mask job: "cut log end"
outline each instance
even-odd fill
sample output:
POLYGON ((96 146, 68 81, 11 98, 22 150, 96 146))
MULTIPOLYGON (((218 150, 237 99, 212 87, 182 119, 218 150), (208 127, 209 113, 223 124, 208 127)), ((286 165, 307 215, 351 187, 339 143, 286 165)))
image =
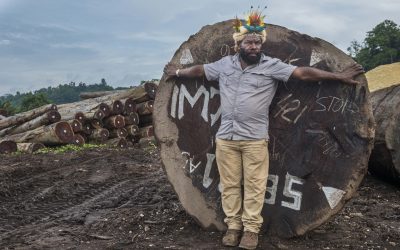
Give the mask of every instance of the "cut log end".
POLYGON ((102 111, 104 116, 102 117, 106 117, 110 115, 111 113, 111 108, 105 103, 100 103, 99 106, 99 110, 101 110, 102 111))
POLYGON ((105 113, 101 110, 97 110, 94 114, 92 118, 94 119, 101 120, 105 118, 106 117, 105 113))
POLYGON ((73 138, 73 141, 70 143, 78 146, 83 146, 81 145, 85 144, 85 139, 82 135, 78 134, 75 134, 73 138))
POLYGON ((129 115, 131 113, 137 112, 136 111, 136 104, 133 98, 129 98, 125 100, 124 109, 124 114, 129 115))
POLYGON ((126 126, 131 125, 138 125, 140 120, 139 117, 139 115, 135 112, 133 112, 128 115, 124 116, 125 122, 125 124, 126 126))
POLYGON ((106 125, 104 126, 111 129, 114 128, 121 128, 125 127, 125 120, 123 116, 121 115, 115 115, 117 116, 113 116, 106 118, 104 124, 106 125))
POLYGON ((18 150, 17 145, 18 144, 13 141, 4 141, 0 142, 0 154, 7 154, 15 152, 18 150))
POLYGON ((74 134, 72 129, 69 123, 65 122, 60 122, 56 124, 54 130, 55 128, 55 133, 60 141, 61 142, 68 143, 71 141, 72 141, 74 134))
POLYGON ((122 114, 124 110, 124 106, 122 102, 118 100, 114 100, 116 101, 113 101, 112 106, 112 114, 116 115, 121 114, 122 114))
POLYGON ((86 118, 83 112, 77 112, 74 117, 74 119, 75 119, 82 123, 84 122, 86 118))
POLYGON ((74 133, 79 132, 81 132, 83 130, 83 126, 81 122, 79 120, 75 119, 71 121, 70 124, 72 128, 74 133))
POLYGON ((138 126, 136 125, 130 125, 125 128, 127 131, 129 136, 134 136, 139 135, 140 130, 138 126))
POLYGON ((146 82, 144 85, 145 90, 147 94, 150 98, 151 99, 155 99, 156 94, 158 86, 155 83, 151 82, 146 82))
POLYGON ((52 111, 47 112, 47 115, 49 123, 55 123, 61 120, 61 116, 59 112, 55 110, 50 110, 52 111))

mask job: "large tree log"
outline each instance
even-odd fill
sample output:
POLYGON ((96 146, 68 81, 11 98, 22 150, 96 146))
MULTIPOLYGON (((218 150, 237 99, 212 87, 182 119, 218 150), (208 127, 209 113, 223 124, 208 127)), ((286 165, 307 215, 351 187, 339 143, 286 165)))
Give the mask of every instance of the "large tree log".
POLYGON ((83 126, 81 122, 79 120, 75 119, 69 122, 72 128, 74 133, 81 132, 83 131, 83 126))
MULTIPOLYGON (((262 212, 265 222, 263 226, 269 233, 287 237, 301 235, 310 230, 317 227, 339 211, 355 192, 366 172, 374 131, 372 109, 367 101, 368 91, 365 76, 359 76, 360 85, 347 85, 334 81, 325 81, 314 83, 291 80, 285 84, 279 84, 278 90, 270 108, 269 140, 270 167, 264 208, 262 212)), ((215 158, 215 136, 220 124, 220 105, 218 83, 200 79, 173 78, 168 83, 163 76, 159 86, 153 115, 155 130, 161 149, 161 157, 168 177, 178 195, 183 206, 204 228, 224 230, 223 215, 220 204, 219 179, 215 158)), ((262 49, 270 56, 298 66, 309 66, 330 71, 340 71, 355 63, 350 57, 327 42, 274 25, 268 25, 268 38, 262 49)), ((170 61, 182 67, 215 61, 226 55, 233 54, 233 48, 231 20, 205 27, 181 46, 170 61)))
POLYGON ((138 126, 136 125, 130 125, 124 128, 127 130, 128 134, 128 135, 133 136, 139 135, 140 130, 138 126))
POLYGON ((144 84, 139 86, 124 90, 111 91, 89 92, 83 92, 80 94, 80 98, 85 100, 88 99, 107 100, 111 98, 113 100, 123 99, 127 98, 131 98, 137 101, 137 102, 141 102, 149 100, 154 99, 157 91, 158 85, 153 82, 145 82, 144 84))
POLYGON ((67 122, 59 122, 46 126, 42 126, 36 129, 27 131, 23 133, 16 134, 4 137, 5 140, 10 140, 14 141, 18 143, 29 142, 42 143, 47 146, 66 144, 70 142, 73 138, 74 133, 69 123, 67 122))
POLYGON ((124 107, 123 103, 119 100, 116 100, 112 101, 112 102, 110 106, 111 108, 111 114, 114 115, 118 115, 123 113, 124 111, 124 107))
POLYGON ((106 117, 110 113, 110 109, 107 103, 103 102, 98 102, 92 99, 88 99, 88 100, 77 102, 59 105, 58 108, 62 120, 70 120, 77 119, 83 121, 79 117, 84 116, 84 119, 96 119, 100 120, 106 117))
POLYGON ((154 101, 152 100, 141 103, 136 104, 137 112, 139 115, 144 115, 151 114, 153 113, 153 109, 154 101))
POLYGON ((126 138, 128 135, 128 131, 124 128, 120 128, 116 129, 113 129, 109 131, 110 133, 109 132, 109 137, 110 139, 117 138, 126 138))
POLYGON ((22 124, 44 114, 45 113, 51 110, 53 110, 57 111, 57 106, 53 104, 50 104, 25 112, 12 116, 0 120, 0 129, 3 129, 8 127, 15 126, 22 124))
POLYGON ((51 110, 46 113, 42 114, 42 115, 35 118, 18 126, 12 127, 7 128, 0 131, 0 137, 8 135, 11 135, 26 132, 26 131, 35 129, 41 126, 46 125, 60 121, 61 117, 58 111, 54 110, 51 110))
POLYGON ((126 127, 128 125, 138 125, 139 123, 139 115, 135 112, 131 113, 129 115, 125 115, 124 118, 125 123, 126 127))
POLYGON ((72 141, 69 143, 79 146, 83 146, 81 145, 85 144, 86 141, 84 136, 80 134, 74 134, 72 141))
POLYGON ((2 140, 4 141, 0 141, 0 154, 7 154, 15 152, 18 150, 17 145, 14 141, 10 140, 2 140))
POLYGON ((135 113, 136 111, 136 103, 134 99, 132 98, 128 98, 124 100, 122 100, 124 104, 124 112, 122 112, 126 115, 129 115, 131 113, 135 113))
POLYGON ((376 91, 371 93, 371 100, 373 108, 373 111, 376 123, 376 129, 375 140, 369 163, 369 170, 371 174, 396 182, 400 184, 400 84, 376 91))
POLYGON ((19 151, 27 153, 33 153, 43 148, 45 148, 44 144, 40 143, 17 143, 18 152, 19 151))
POLYGON ((104 127, 111 129, 117 128, 121 128, 125 127, 125 120, 123 116, 119 115, 117 115, 109 117, 104 120, 104 127))
POLYGON ((109 132, 108 130, 103 128, 99 128, 92 131, 92 133, 88 136, 89 140, 89 141, 99 143, 105 142, 108 138, 109 136, 109 132))

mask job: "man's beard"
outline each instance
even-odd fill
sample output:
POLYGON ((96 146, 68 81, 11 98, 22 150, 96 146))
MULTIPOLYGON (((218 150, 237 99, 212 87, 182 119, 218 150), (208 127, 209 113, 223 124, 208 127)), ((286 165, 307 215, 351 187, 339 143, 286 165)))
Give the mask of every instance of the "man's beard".
POLYGON ((251 65, 259 63, 261 56, 261 52, 259 52, 255 55, 257 56, 251 56, 247 55, 250 53, 246 53, 245 50, 241 49, 239 53, 242 60, 248 64, 249 65, 251 65))

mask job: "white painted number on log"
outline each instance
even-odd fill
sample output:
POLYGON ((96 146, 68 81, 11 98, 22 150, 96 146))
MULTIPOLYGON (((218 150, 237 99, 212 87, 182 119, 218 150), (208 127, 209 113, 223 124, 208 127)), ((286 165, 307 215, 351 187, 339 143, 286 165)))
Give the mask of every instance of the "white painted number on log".
POLYGON ((189 49, 185 49, 182 53, 182 55, 180 59, 180 64, 184 65, 191 64, 195 61, 194 60, 191 53, 189 49))
MULTIPOLYGON (((298 211, 301 209, 302 192, 293 189, 293 184, 303 185, 305 182, 305 180, 287 173, 285 180, 285 185, 283 191, 283 195, 288 198, 292 198, 293 202, 285 201, 281 201, 281 206, 289 208, 298 211)), ((278 188, 279 176, 275 175, 269 175, 268 177, 269 183, 273 183, 271 185, 267 185, 267 193, 271 196, 265 200, 266 204, 274 205, 276 202, 276 196, 278 188)))

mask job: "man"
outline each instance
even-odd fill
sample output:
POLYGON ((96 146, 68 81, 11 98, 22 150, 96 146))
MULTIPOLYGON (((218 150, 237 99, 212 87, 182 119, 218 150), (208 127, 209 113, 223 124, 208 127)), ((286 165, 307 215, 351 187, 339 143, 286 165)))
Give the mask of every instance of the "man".
POLYGON ((207 80, 219 82, 221 102, 221 125, 216 136, 216 156, 222 189, 221 194, 223 210, 226 216, 225 221, 228 229, 222 240, 224 246, 238 246, 245 249, 256 249, 258 242, 258 234, 263 221, 261 213, 264 202, 269 165, 268 150, 268 118, 269 106, 276 91, 278 82, 285 82, 292 78, 307 81, 334 80, 341 81, 348 84, 358 84, 353 78, 363 72, 362 67, 357 64, 339 73, 328 72, 309 67, 298 67, 284 63, 277 59, 266 56, 261 52, 262 45, 266 40, 265 24, 259 11, 251 11, 246 22, 236 19, 234 25, 236 31, 233 35, 237 52, 235 55, 225 57, 213 63, 193 66, 185 69, 179 69, 171 64, 167 64, 164 69, 164 73, 169 77, 182 77, 189 78, 206 76, 207 80), (241 191, 243 180, 244 198, 241 191))

